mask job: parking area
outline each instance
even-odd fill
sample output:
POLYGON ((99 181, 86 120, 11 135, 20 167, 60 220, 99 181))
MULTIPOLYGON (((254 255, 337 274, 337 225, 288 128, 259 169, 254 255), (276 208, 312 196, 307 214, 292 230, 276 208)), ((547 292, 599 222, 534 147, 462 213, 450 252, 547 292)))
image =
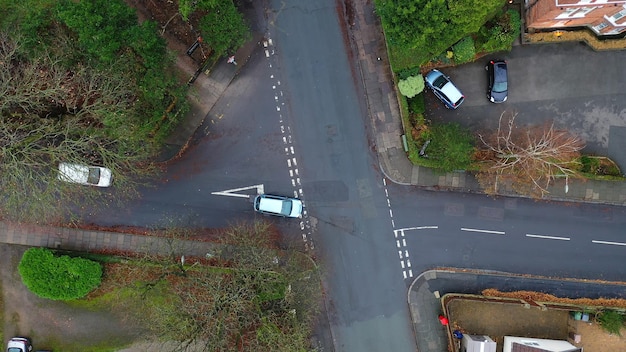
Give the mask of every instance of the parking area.
POLYGON ((623 172, 626 168, 626 51, 616 51, 596 52, 581 43, 548 44, 515 46, 511 52, 487 56, 472 63, 448 68, 440 68, 466 96, 465 102, 456 110, 447 110, 430 91, 426 92, 426 118, 434 122, 456 122, 477 132, 495 128, 502 112, 518 113, 517 126, 541 124, 552 120, 558 128, 565 129, 582 137, 586 144, 585 153, 608 156, 619 164, 623 172), (501 104, 490 103, 487 98, 487 76, 484 65, 491 59, 504 59, 508 62, 509 86, 509 96, 507 101, 501 104))

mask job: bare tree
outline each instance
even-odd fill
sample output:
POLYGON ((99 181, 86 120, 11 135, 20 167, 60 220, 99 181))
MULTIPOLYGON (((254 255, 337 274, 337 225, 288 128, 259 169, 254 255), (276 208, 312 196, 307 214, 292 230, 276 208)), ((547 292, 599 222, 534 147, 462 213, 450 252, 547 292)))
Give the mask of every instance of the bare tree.
MULTIPOLYGON (((161 345, 159 350, 190 351, 233 351, 237 350, 293 352, 306 350, 309 343, 310 328, 321 299, 321 287, 317 268, 311 259, 299 252, 279 250, 275 242, 278 234, 271 224, 261 221, 251 224, 237 224, 226 229, 219 235, 224 241, 212 259, 185 258, 185 265, 181 264, 180 257, 149 254, 128 267, 129 273, 122 276, 137 279, 134 284, 122 280, 118 287, 135 287, 133 302, 121 300, 115 304, 116 310, 121 310, 150 330, 161 341, 175 340, 180 342, 174 349, 161 345)), ((176 253, 176 239, 193 237, 193 231, 182 229, 167 229, 160 234, 172 238, 171 247, 160 251, 176 253)), ((129 295, 128 289, 124 289, 124 294, 129 295)))
POLYGON ((106 196, 108 202, 123 199, 130 195, 134 195, 138 177, 152 174, 157 169, 148 161, 152 152, 150 142, 137 139, 139 125, 134 122, 136 97, 131 81, 109 70, 97 69, 80 64, 67 67, 63 57, 53 55, 44 49, 33 60, 25 57, 20 46, 20 37, 12 38, 6 33, 0 31, 0 198, 3 202, 0 208, 0 215, 14 219, 40 222, 54 221, 72 205, 71 200, 78 200, 82 207, 92 207, 106 196), (105 195, 97 190, 65 184, 57 179, 56 167, 60 161, 84 164, 105 166, 113 170, 117 193, 105 195))
POLYGON ((0 112, 25 113, 38 113, 46 110, 65 94, 63 85, 65 73, 58 65, 58 61, 46 55, 32 61, 28 61, 21 57, 19 38, 15 40, 11 38, 5 33, 0 33, 0 112))
POLYGON ((515 124, 516 114, 512 114, 507 117, 504 112, 500 116, 497 129, 491 133, 483 135, 479 134, 480 139, 486 148, 478 153, 478 158, 481 162, 481 169, 478 175, 479 182, 488 194, 496 194, 501 186, 510 185, 516 192, 536 197, 540 197, 547 193, 547 189, 553 179, 559 177, 569 178, 580 176, 578 171, 580 152, 584 146, 584 142, 577 136, 573 135, 567 131, 557 130, 552 123, 526 128, 518 128, 515 124))

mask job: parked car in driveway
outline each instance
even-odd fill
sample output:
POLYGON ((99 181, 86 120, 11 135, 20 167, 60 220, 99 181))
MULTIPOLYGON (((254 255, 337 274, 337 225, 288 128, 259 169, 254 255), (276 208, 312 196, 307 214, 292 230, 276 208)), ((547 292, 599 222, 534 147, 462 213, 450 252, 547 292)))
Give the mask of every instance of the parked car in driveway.
POLYGON ((506 101, 508 97, 508 73, 506 60, 490 60, 485 67, 488 75, 488 83, 487 98, 494 103, 501 103, 506 101))
POLYGON ((303 208, 302 201, 298 199, 275 195, 265 194, 257 196, 254 201, 254 210, 261 213, 280 216, 296 218, 301 217, 303 208))
POLYGON ((104 167, 92 166, 69 163, 60 163, 59 168, 58 179, 67 182, 100 187, 108 187, 111 185, 112 173, 110 169, 104 167))
POLYGON ((7 345, 7 352, 28 352, 32 351, 32 346, 31 342, 28 338, 20 337, 15 337, 10 339, 7 345))
POLYGON ((451 82, 450 78, 436 69, 432 69, 425 77, 426 86, 430 88, 437 97, 444 103, 447 108, 456 109, 463 103, 465 97, 457 87, 451 82))

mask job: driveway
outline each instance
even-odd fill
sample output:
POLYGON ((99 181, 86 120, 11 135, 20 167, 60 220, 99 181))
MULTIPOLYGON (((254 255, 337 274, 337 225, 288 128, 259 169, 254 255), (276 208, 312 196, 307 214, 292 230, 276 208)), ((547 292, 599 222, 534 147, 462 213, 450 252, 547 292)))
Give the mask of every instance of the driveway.
POLYGON ((552 120, 558 128, 566 129, 582 137, 586 143, 585 153, 608 156, 618 163, 622 170, 626 170, 626 119, 626 51, 595 52, 582 43, 552 44, 515 46, 511 52, 482 58, 475 62, 452 68, 441 68, 467 97, 464 103, 457 111, 447 111, 431 92, 426 93, 427 118, 436 122, 447 122, 454 121, 475 131, 496 128, 499 115, 504 111, 517 113, 518 126, 539 124, 552 120), (487 78, 484 68, 485 63, 491 58, 503 58, 507 60, 509 69, 509 100, 502 104, 491 104, 486 97, 487 78))

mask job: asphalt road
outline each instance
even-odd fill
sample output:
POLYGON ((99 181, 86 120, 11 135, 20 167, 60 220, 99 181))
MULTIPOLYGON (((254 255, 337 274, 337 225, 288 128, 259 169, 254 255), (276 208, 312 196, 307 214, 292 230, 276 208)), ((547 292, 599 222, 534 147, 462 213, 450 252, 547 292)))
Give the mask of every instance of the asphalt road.
POLYGON ((388 209, 378 206, 385 203, 384 193, 381 187, 382 177, 375 163, 365 127, 368 119, 359 78, 354 71, 345 34, 341 30, 334 1, 271 1, 275 24, 271 29, 280 53, 282 78, 294 123, 294 137, 299 146, 304 197, 315 232, 316 247, 327 273, 329 315, 337 351, 410 351, 415 349, 406 302, 406 289, 395 265, 387 263, 388 253, 394 251, 390 222, 384 220, 388 209))
MULTIPOLYGON (((326 289, 328 310, 333 336, 322 344, 325 350, 350 351, 416 351, 407 304, 407 286, 422 271, 441 266, 486 269, 553 276, 623 280, 626 270, 621 264, 626 250, 622 238, 625 218, 623 208, 581 204, 545 203, 506 198, 494 199, 477 195, 427 191, 392 184, 382 176, 371 144, 370 124, 357 67, 334 1, 269 0, 267 11, 263 10, 267 37, 274 41, 267 54, 259 47, 209 115, 196 136, 196 141, 182 158, 168 164, 162 182, 143 190, 141 199, 122 208, 89 216, 97 224, 161 227, 173 223, 187 226, 219 227, 256 218, 249 198, 218 195, 214 192, 251 187, 238 193, 254 196, 263 184, 263 192, 302 196, 307 214, 303 220, 273 219, 286 235, 311 242, 327 275, 326 289)), ((507 57, 511 68, 511 99, 505 105, 488 105, 485 96, 486 79, 481 62, 446 70, 468 97, 458 111, 446 111, 436 100, 427 99, 432 119, 458 120, 470 126, 492 123, 502 109, 511 107, 540 120, 539 112, 560 112, 576 121, 590 114, 575 115, 575 107, 593 106, 613 111, 611 126, 623 126, 623 71, 608 67, 611 86, 591 92, 583 87, 549 81, 550 72, 537 69, 541 62, 569 62, 588 52, 575 44, 557 49, 539 47, 534 55, 518 47, 507 57), (536 87, 524 87, 521 81, 534 76, 536 87)), ((624 65, 619 54, 609 54, 604 66, 624 65)), ((582 69, 561 68, 557 77, 572 77, 582 69)), ((585 73, 581 79, 587 82, 595 76, 585 73)))
POLYGON ((526 199, 504 198, 494 199, 481 195, 420 191, 407 192, 407 187, 391 186, 389 190, 396 226, 400 238, 406 239, 406 248, 409 252, 412 265, 418 273, 427 268, 451 267, 495 270, 514 273, 559 277, 621 281, 626 277, 626 268, 616 264, 622 262, 626 252, 623 230, 626 226, 626 208, 577 203, 557 203, 539 202, 526 199))

